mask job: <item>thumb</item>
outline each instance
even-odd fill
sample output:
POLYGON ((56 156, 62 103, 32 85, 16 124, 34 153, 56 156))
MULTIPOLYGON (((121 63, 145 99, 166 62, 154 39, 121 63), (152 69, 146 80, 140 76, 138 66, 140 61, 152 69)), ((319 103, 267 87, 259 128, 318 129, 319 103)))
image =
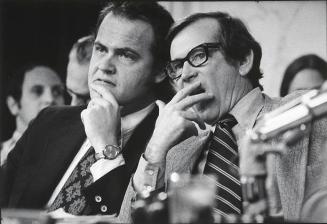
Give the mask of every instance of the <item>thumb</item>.
POLYGON ((156 100, 155 102, 159 109, 159 113, 162 111, 166 104, 162 101, 160 100, 156 100))
POLYGON ((80 114, 83 125, 84 125, 84 119, 86 111, 86 109, 85 109, 83 110, 82 110, 81 114, 80 114))

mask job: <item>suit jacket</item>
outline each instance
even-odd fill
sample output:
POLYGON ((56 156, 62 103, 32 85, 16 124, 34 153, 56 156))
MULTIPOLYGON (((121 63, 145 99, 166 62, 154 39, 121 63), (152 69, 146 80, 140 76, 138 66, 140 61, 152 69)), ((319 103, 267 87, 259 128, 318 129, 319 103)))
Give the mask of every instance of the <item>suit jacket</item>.
MULTIPOLYGON (((273 156, 271 170, 268 171, 272 173, 273 179, 273 184, 268 190, 271 212, 276 213, 282 210, 285 219, 292 220, 296 220, 300 218, 300 212, 303 203, 311 192, 322 186, 326 186, 326 178, 321 178, 323 174, 321 153, 322 147, 327 136, 327 119, 321 119, 309 125, 312 126, 311 132, 304 137, 299 141, 283 156, 273 156)), ((202 152, 207 146, 210 133, 208 131, 199 135, 189 138, 177 145, 168 152, 166 160, 165 181, 167 182, 172 172, 187 173, 193 173, 198 163, 199 158, 202 152)), ((258 109, 256 120, 262 115, 278 107, 299 94, 282 99, 272 99, 267 96, 263 95, 264 99, 263 104, 258 109)), ((254 122, 251 128, 255 126, 257 122, 254 122)), ((238 145, 240 146, 238 138, 238 145)))
MULTIPOLYGON (((84 107, 54 107, 43 110, 31 124, 8 157, 7 165, 3 168, 4 178, 4 191, 1 197, 3 201, 3 205, 7 207, 18 208, 43 209, 57 185, 83 143, 86 137, 83 125, 80 118, 80 114, 84 107)), ((159 109, 155 108, 137 127, 123 150, 123 154, 126 164, 111 171, 89 186, 85 191, 87 200, 91 208, 91 214, 108 214, 119 213, 124 195, 132 174, 136 169, 140 156, 143 152, 147 142, 152 133, 159 109), (95 201, 95 195, 99 195, 103 198, 101 204, 95 201), (108 211, 103 213, 100 209, 101 205, 107 205, 108 211)))

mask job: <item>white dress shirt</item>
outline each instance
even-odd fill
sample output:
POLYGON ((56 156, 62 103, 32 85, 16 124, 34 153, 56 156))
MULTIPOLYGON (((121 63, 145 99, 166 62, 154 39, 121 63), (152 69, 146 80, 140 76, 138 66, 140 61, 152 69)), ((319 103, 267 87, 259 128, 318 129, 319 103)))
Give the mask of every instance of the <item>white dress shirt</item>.
POLYGON ((22 133, 21 133, 16 130, 15 130, 12 137, 6 141, 2 143, 1 148, 0 159, 1 159, 0 163, 1 167, 5 162, 9 153, 13 149, 16 144, 16 143, 22 135, 22 133))
MULTIPOLYGON (((124 147, 136 128, 147 115, 148 115, 156 105, 153 103, 148 106, 138 111, 131 114, 125 116, 121 118, 121 137, 119 141, 120 145, 124 147)), ((121 153, 113 160, 101 159, 95 162, 90 168, 91 173, 93 177, 94 182, 112 170, 120 166, 125 164, 125 161, 121 153)), ((90 148, 91 144, 87 138, 82 145, 79 151, 74 158, 64 175, 55 189, 47 204, 47 207, 51 206, 57 196, 60 192, 66 182, 78 163, 82 158, 88 150, 90 148)))

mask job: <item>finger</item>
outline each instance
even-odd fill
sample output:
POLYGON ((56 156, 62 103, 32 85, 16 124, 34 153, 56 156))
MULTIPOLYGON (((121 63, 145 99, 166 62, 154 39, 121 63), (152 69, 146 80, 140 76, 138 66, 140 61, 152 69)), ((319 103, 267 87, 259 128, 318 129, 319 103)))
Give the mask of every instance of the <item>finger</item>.
POLYGON ((159 115, 163 109, 164 108, 166 104, 162 101, 160 100, 156 100, 155 102, 159 109, 159 115))
POLYGON ((104 86, 98 85, 97 85, 93 87, 93 89, 96 93, 100 95, 100 98, 102 98, 114 104, 115 104, 119 105, 118 104, 116 99, 111 92, 107 90, 104 86))
POLYGON ((106 107, 104 108, 108 107, 111 102, 109 102, 106 100, 102 98, 95 98, 90 101, 91 102, 92 100, 91 106, 97 106, 106 107))
POLYGON ((322 85, 321 90, 326 91, 327 89, 327 81, 325 81, 322 85))
POLYGON ((81 113, 80 115, 81 117, 82 122, 84 125, 84 118, 86 110, 85 108, 81 113))
POLYGON ((211 93, 200 93, 195 95, 189 96, 182 100, 178 103, 175 104, 176 108, 180 110, 184 110, 188 108, 193 106, 194 105, 203 101, 209 100, 213 98, 213 94, 211 93))
POLYGON ((195 82, 197 83, 191 84, 191 85, 184 88, 177 92, 175 96, 174 96, 170 102, 172 104, 174 104, 178 102, 183 99, 190 94, 195 90, 201 86, 201 83, 199 82, 195 82))
POLYGON ((89 87, 93 90, 94 94, 95 94, 93 98, 100 98, 103 97, 99 94, 101 93, 97 93, 99 92, 93 87, 89 87))
POLYGON ((181 116, 186 119, 194 122, 197 123, 200 128, 204 130, 206 128, 205 125, 204 121, 203 120, 198 114, 199 113, 197 113, 193 111, 190 110, 186 111, 181 111, 179 112, 180 116, 181 116))
POLYGON ((87 106, 87 108, 90 108, 94 106, 95 104, 94 99, 92 100, 90 100, 87 106))

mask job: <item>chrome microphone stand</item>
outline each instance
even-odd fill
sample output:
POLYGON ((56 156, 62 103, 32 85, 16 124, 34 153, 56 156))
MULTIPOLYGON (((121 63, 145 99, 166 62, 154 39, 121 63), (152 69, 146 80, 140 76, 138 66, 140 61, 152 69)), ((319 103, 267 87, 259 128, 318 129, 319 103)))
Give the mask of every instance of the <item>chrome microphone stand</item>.
POLYGON ((259 124, 255 129, 248 132, 245 142, 245 149, 240 156, 240 178, 242 187, 243 205, 243 210, 244 214, 263 222, 269 215, 268 197, 266 188, 268 174, 266 157, 270 154, 277 154, 281 155, 287 150, 305 134, 309 131, 306 124, 313 120, 321 117, 327 115, 327 91, 313 90, 302 96, 267 114, 258 122, 259 124), (278 144, 272 145, 266 144, 271 140, 278 137, 280 139, 278 144))

